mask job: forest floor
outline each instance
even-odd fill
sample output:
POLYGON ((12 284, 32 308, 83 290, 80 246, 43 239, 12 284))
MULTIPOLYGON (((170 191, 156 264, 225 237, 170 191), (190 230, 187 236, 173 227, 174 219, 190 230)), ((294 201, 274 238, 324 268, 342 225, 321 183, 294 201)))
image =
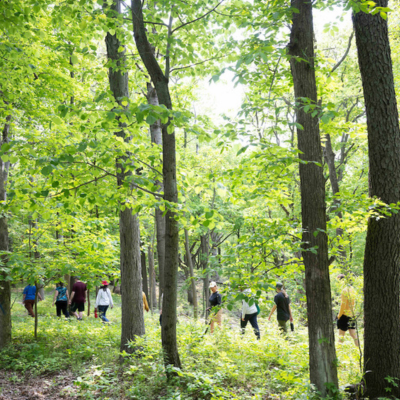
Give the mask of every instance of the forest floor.
MULTIPOLYGON (((22 289, 13 293, 13 299, 18 296, 13 306, 13 344, 0 354, 0 400, 62 399, 155 400, 213 399, 292 400, 319 399, 310 394, 308 371, 308 342, 306 328, 297 326, 301 311, 293 305, 296 330, 286 339, 279 334, 276 321, 267 322, 270 304, 261 304, 260 322, 261 340, 257 341, 249 325, 244 336, 239 333, 237 312, 225 312, 223 329, 219 329, 212 335, 203 335, 205 329, 204 318, 194 321, 187 306, 179 307, 177 330, 182 369, 174 379, 167 381, 163 368, 158 313, 145 314, 146 335, 138 340, 139 350, 122 365, 118 364, 121 314, 119 295, 114 295, 115 307, 106 314, 112 323, 105 325, 91 315, 82 321, 59 319, 55 316, 55 307, 51 307, 52 291, 46 292, 46 299, 38 305, 39 324, 37 341, 33 339, 34 321, 27 314, 20 301, 22 289)), ((339 377, 341 386, 360 381, 359 355, 350 338, 346 337, 345 344, 336 347, 339 364, 339 377)))

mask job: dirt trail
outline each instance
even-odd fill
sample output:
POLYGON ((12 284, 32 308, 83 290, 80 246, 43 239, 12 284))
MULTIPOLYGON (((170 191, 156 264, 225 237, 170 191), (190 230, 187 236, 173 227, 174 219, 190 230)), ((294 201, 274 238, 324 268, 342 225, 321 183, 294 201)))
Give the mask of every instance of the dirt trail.
POLYGON ((44 376, 35 377, 15 372, 0 370, 0 400, 53 400, 56 398, 61 398, 67 400, 77 399, 76 390, 73 384, 73 380, 76 378, 70 371, 61 371, 61 372, 44 376))

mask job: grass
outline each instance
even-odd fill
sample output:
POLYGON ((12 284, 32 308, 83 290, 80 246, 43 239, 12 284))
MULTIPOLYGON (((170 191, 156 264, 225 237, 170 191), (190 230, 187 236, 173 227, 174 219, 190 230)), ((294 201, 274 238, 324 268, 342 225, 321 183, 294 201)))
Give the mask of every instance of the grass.
MULTIPOLYGON (((51 307, 53 292, 47 292, 45 301, 39 303, 38 310, 39 319, 38 340, 33 339, 34 321, 27 314, 19 300, 13 305, 13 345, 0 355, 0 368, 38 376, 57 373, 61 370, 72 370, 75 376, 75 391, 80 398, 91 399, 134 399, 138 400, 153 399, 165 400, 180 399, 251 399, 255 400, 270 399, 305 399, 312 398, 308 381, 308 341, 306 328, 296 329, 286 340, 279 334, 276 321, 267 322, 267 310, 262 310, 260 317, 261 340, 257 341, 249 325, 243 338, 239 331, 239 324, 236 317, 225 315, 224 328, 202 337, 205 328, 204 320, 195 321, 187 316, 184 308, 178 310, 178 342, 182 368, 177 377, 167 382, 163 366, 158 314, 145 313, 146 335, 138 339, 137 343, 141 349, 122 366, 118 362, 119 353, 121 308, 119 296, 114 296, 115 307, 107 313, 111 325, 104 325, 92 315, 81 322, 56 317, 55 307, 51 307)), ((346 336, 345 344, 337 347, 340 384, 354 383, 360 380, 358 352, 349 336, 346 336)))

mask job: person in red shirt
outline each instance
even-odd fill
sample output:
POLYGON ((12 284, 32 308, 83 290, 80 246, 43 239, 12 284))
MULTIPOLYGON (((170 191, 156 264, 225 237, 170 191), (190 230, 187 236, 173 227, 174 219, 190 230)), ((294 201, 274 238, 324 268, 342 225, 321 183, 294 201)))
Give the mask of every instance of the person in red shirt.
POLYGON ((80 281, 79 277, 75 277, 75 282, 72 288, 72 291, 69 303, 71 306, 70 310, 72 315, 74 315, 77 319, 81 321, 82 319, 84 309, 84 303, 86 302, 87 288, 86 284, 80 281), (78 310, 79 314, 75 312, 78 310))

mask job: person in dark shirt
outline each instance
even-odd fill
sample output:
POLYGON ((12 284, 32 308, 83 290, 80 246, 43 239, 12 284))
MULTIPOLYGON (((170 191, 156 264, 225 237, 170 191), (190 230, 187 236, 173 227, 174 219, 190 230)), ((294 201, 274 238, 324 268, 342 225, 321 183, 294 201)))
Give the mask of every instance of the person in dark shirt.
POLYGON ((288 330, 287 327, 287 321, 293 322, 293 319, 290 304, 290 299, 288 295, 282 290, 283 284, 279 282, 276 285, 276 290, 277 294, 275 295, 274 300, 275 304, 272 309, 268 319, 270 321, 273 313, 277 310, 277 320, 279 325, 279 329, 286 334, 288 330))
POLYGON ((87 288, 86 284, 80 281, 79 277, 75 277, 75 283, 72 288, 71 297, 69 303, 71 306, 71 314, 75 316, 78 320, 82 321, 83 312, 85 308, 84 307, 84 303, 86 302, 86 298, 87 288), (78 310, 79 314, 76 313, 76 310, 78 310))
POLYGON ((212 334, 214 330, 214 325, 216 321, 219 326, 223 325, 222 324, 222 310, 220 307, 222 303, 222 298, 220 294, 218 292, 218 288, 216 282, 212 281, 209 286, 212 292, 211 297, 210 295, 209 302, 210 306, 207 310, 211 310, 211 317, 210 330, 212 334))

